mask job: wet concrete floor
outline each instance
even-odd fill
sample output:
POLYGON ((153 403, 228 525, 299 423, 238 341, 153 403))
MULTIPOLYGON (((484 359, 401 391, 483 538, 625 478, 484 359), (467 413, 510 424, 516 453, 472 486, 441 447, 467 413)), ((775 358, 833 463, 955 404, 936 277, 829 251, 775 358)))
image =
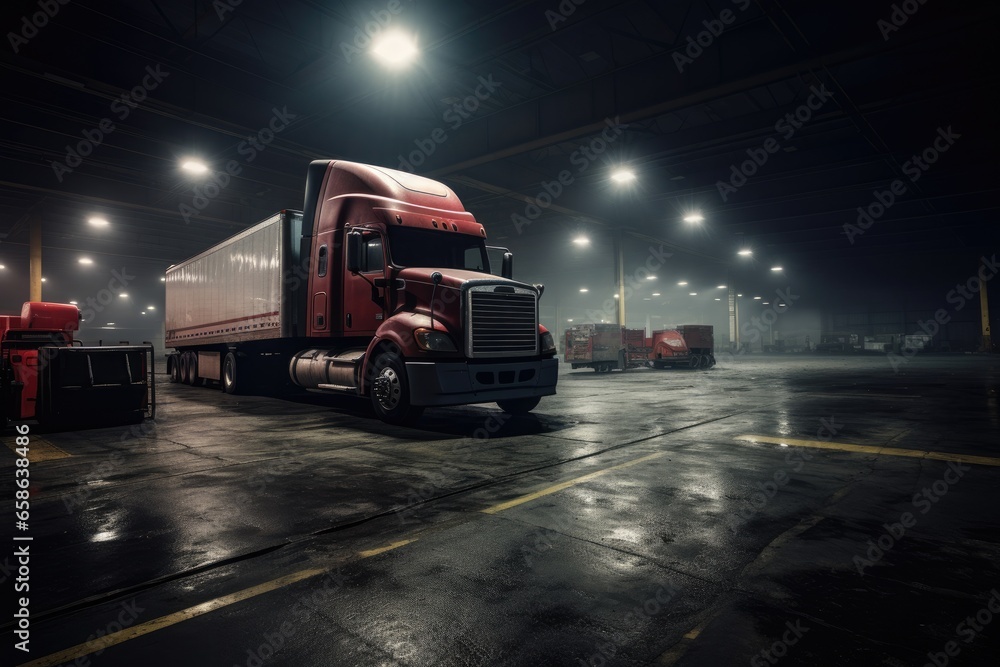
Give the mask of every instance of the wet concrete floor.
MULTIPOLYGON (((605 374, 562 367, 557 396, 548 398, 527 418, 509 418, 490 405, 429 410, 416 428, 391 427, 376 420, 364 401, 313 395, 295 397, 229 396, 216 389, 158 383, 158 418, 143 426, 37 435, 59 457, 31 464, 30 654, 13 650, 11 614, 3 618, 4 665, 464 665, 995 665, 1000 644, 1000 358, 917 355, 893 368, 885 357, 761 357, 723 360, 711 371, 639 371, 605 374)), ((10 590, 17 574, 12 548, 0 558, 3 588, 10 590)), ((14 495, 14 453, 4 446, 4 497, 14 495)))

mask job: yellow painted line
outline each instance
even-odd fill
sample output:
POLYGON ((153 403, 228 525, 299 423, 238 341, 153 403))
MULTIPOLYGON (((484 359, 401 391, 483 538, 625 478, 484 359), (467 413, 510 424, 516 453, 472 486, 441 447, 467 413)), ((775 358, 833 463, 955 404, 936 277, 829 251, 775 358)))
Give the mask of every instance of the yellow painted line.
MULTIPOLYGON (((33 464, 51 460, 56 460, 72 456, 63 450, 44 439, 29 434, 28 461, 33 464)), ((16 440, 4 438, 4 444, 16 454, 18 448, 16 444, 16 440)))
POLYGON ((835 442, 753 435, 740 435, 735 439, 753 442, 796 446, 809 448, 824 449, 871 454, 928 459, 992 466, 1000 466, 1000 458, 909 449, 890 447, 862 445, 835 442))
POLYGON ((416 541, 417 537, 410 539, 404 539, 379 548, 372 549, 359 552, 359 556, 362 558, 368 558, 409 544, 416 541))
MULTIPOLYGON (((27 663, 23 663, 17 667, 48 667, 64 663, 130 640, 263 594, 327 572, 326 569, 313 568, 297 572, 227 595, 152 620, 46 656, 27 663)), ((392 550, 416 541, 415 538, 398 541, 383 547, 359 552, 360 558, 366 558, 392 550)))
POLYGON ((20 666, 21 667, 44 667, 61 664, 103 649, 202 615, 233 604, 317 575, 324 573, 325 569, 308 569, 282 577, 170 614, 152 620, 46 656, 20 666))
POLYGON ((495 514, 517 506, 599 477, 614 471, 630 467, 665 455, 665 452, 658 452, 617 465, 581 476, 499 504, 481 510, 482 513, 495 514))

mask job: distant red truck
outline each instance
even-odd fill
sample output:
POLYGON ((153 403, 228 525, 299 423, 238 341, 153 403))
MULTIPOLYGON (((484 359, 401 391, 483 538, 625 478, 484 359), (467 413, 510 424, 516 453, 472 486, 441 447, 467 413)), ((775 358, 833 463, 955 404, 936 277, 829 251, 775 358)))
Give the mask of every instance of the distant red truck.
POLYGON ((565 362, 573 368, 592 368, 597 372, 607 372, 645 366, 656 368, 710 368, 716 364, 714 353, 714 334, 712 325, 683 325, 673 329, 655 331, 651 337, 646 337, 643 329, 627 329, 615 324, 581 324, 569 328, 565 334, 565 362))

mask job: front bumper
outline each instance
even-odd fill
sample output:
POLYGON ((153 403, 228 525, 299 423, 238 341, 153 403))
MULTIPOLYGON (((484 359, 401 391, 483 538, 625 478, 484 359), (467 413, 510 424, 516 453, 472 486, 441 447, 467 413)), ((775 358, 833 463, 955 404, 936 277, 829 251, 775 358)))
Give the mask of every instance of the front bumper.
POLYGON ((558 373, 558 358, 506 363, 446 362, 405 362, 409 385, 411 403, 416 406, 437 406, 458 405, 554 395, 558 373))

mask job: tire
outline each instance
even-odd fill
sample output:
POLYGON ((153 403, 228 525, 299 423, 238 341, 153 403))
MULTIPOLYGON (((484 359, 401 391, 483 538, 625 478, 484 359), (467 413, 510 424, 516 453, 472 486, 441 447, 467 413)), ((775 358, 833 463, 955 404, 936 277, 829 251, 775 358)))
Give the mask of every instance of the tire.
POLYGON ((181 382, 180 361, 179 355, 175 356, 172 356, 168 362, 169 370, 169 383, 177 383, 181 382))
POLYGON ((541 397, 530 397, 526 398, 512 399, 497 401, 497 404, 503 412, 513 415, 524 415, 529 413, 540 403, 541 397))
POLYGON ((228 352, 224 360, 221 371, 221 382, 223 391, 228 394, 238 394, 243 383, 239 382, 237 358, 234 352, 228 352))
POLYGON ((198 352, 192 352, 191 354, 190 367, 190 382, 191 386, 199 387, 204 385, 205 383, 204 379, 198 376, 198 352))
POLYGON ((695 369, 699 368, 701 364, 701 355, 692 355, 689 362, 690 368, 695 369))
POLYGON ((389 352, 381 352, 373 362, 373 378, 369 391, 371 401, 374 412, 381 420, 387 423, 401 425, 411 424, 419 418, 423 411, 422 407, 413 406, 410 401, 409 389, 404 364, 397 354, 389 352))
POLYGON ((182 352, 180 358, 180 377, 182 384, 191 385, 191 354, 188 352, 182 352))

